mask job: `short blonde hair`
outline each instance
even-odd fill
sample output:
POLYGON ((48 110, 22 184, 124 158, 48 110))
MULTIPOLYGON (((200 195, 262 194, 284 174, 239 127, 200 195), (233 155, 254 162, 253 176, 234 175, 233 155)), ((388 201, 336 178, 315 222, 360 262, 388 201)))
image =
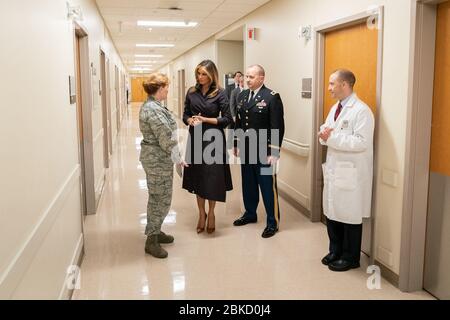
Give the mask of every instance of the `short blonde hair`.
POLYGON ((161 87, 165 87, 169 85, 169 79, 165 74, 159 73, 154 73, 149 76, 147 80, 144 81, 143 86, 143 87, 145 91, 148 95, 154 95, 161 87))

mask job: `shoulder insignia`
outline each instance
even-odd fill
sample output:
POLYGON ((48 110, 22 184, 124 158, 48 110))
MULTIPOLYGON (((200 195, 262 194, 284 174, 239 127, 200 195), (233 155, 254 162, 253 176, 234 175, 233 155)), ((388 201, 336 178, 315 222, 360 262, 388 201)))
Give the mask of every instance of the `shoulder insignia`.
POLYGON ((272 90, 271 95, 273 95, 273 96, 277 94, 277 92, 273 91, 272 90))

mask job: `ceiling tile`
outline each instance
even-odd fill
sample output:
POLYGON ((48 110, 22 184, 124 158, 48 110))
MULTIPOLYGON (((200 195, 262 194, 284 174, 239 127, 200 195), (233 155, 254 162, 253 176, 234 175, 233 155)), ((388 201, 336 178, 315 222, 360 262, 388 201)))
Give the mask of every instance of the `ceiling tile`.
MULTIPOLYGON (((177 0, 96 0, 107 27, 119 53, 126 64, 134 65, 134 61, 143 59, 135 59, 134 54, 160 54, 164 55, 154 67, 158 67, 179 56, 229 25, 270 1, 266 0, 177 0), (155 27, 151 29, 137 26, 137 20, 187 21, 199 22, 198 26, 194 28, 165 28, 155 27), (172 48, 137 48, 136 43, 171 43, 176 45, 172 48), (170 10, 170 8, 178 8, 182 10, 170 10)), ((149 60, 158 60, 153 57, 149 60)))

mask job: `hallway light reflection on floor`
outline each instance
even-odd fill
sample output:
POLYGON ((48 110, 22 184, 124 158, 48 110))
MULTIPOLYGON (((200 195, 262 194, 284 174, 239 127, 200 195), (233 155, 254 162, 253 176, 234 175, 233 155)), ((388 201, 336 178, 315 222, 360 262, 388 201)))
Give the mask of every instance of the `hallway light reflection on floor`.
POLYGON ((139 217, 140 225, 145 227, 147 223, 147 213, 143 213, 139 215, 139 217))
POLYGON ((149 288, 148 284, 144 284, 146 285, 143 285, 141 291, 141 295, 146 296, 150 295, 149 294, 149 288))
POLYGON ((163 223, 163 224, 168 225, 175 225, 176 223, 176 218, 177 214, 174 210, 170 210, 163 223))
POLYGON ((176 293, 184 292, 185 290, 185 275, 180 272, 176 272, 172 274, 173 280, 173 292, 176 293))
POLYGON ((147 183, 146 179, 140 179, 138 180, 139 188, 142 190, 147 190, 147 183))
POLYGON ((142 136, 140 137, 136 137, 135 140, 136 150, 141 150, 141 142, 143 138, 142 136))

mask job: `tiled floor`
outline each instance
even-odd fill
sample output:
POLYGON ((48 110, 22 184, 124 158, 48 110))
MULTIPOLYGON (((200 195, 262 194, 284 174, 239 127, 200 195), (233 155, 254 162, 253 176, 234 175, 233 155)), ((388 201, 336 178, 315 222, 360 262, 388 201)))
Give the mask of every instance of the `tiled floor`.
POLYGON ((328 243, 325 226, 319 223, 314 224, 280 198, 280 206, 282 215, 281 230, 274 238, 264 239, 260 236, 264 228, 264 209, 260 203, 259 223, 241 227, 233 227, 231 222, 241 214, 240 172, 238 166, 232 166, 234 190, 228 194, 227 203, 218 205, 216 211, 216 232, 212 235, 196 233, 197 214, 195 197, 181 188, 181 179, 175 176, 172 209, 163 226, 163 230, 175 236, 175 243, 165 247, 169 253, 168 259, 160 260, 144 254, 147 192, 144 173, 138 160, 140 137, 137 118, 139 106, 132 106, 128 120, 124 120, 108 174, 104 192, 97 215, 85 218, 85 243, 86 253, 81 270, 81 289, 75 291, 73 299, 299 299, 432 299, 425 291, 411 294, 402 293, 383 279, 380 290, 369 290, 366 284, 369 276, 366 272, 367 258, 363 259, 362 268, 344 273, 333 273, 319 261, 327 251, 328 243))

